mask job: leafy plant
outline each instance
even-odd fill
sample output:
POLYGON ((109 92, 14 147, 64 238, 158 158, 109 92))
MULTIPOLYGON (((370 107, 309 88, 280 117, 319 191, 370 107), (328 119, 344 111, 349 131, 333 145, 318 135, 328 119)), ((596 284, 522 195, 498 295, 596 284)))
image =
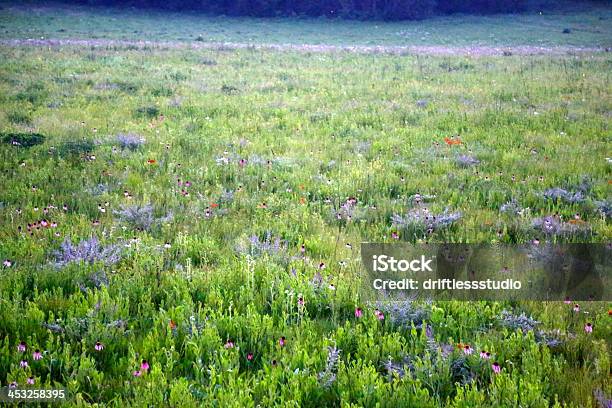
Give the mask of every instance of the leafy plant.
POLYGON ((0 134, 1 138, 4 143, 25 148, 29 148, 44 143, 46 137, 39 133, 4 133, 0 134))

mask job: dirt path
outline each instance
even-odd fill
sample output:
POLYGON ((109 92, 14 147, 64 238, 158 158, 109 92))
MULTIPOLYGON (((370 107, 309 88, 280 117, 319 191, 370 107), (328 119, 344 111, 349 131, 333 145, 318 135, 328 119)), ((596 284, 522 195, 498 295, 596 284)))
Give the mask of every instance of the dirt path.
POLYGON ((0 39, 0 45, 12 47, 26 46, 41 47, 60 47, 67 46, 105 48, 120 48, 197 49, 226 50, 244 49, 311 52, 319 53, 348 52, 367 54, 416 55, 451 56, 488 56, 511 55, 556 55, 579 54, 591 54, 601 52, 610 52, 610 48, 561 46, 555 47, 521 46, 498 47, 486 46, 461 46, 457 47, 437 45, 427 46, 364 46, 356 45, 352 46, 280 44, 217 43, 199 42, 114 40, 108 39, 0 39))

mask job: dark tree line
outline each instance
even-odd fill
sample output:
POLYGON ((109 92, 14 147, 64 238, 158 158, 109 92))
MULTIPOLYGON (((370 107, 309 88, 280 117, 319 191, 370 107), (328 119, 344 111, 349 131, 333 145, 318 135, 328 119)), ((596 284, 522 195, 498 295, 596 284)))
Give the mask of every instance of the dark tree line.
POLYGON ((133 0, 129 1, 109 0, 81 0, 77 2, 95 5, 115 5, 174 10, 195 10, 209 13, 239 16, 321 16, 360 19, 373 19, 392 20, 419 19, 438 14, 448 14, 458 12, 481 14, 520 11, 525 9, 527 0, 133 0))

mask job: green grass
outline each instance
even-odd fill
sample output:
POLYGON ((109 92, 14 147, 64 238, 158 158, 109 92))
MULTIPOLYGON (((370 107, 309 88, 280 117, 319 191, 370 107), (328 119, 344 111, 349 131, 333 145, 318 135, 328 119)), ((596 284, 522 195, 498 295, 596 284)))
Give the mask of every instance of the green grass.
POLYGON ((606 6, 588 3, 568 9, 564 7, 540 14, 537 10, 515 15, 473 16, 457 16, 434 18, 422 21, 391 23, 351 21, 320 19, 265 19, 210 17, 204 15, 123 9, 80 7, 23 5, 9 2, 0 6, 0 38, 92 38, 173 41, 192 41, 199 39, 208 42, 317 44, 348 45, 433 45, 456 46, 474 45, 497 46, 529 45, 540 46, 573 46, 612 47, 612 9, 606 6), (561 34, 566 27, 572 30, 570 34, 561 34))
MULTIPOLYGON (((581 302, 579 313, 563 302, 415 302, 404 305, 405 315, 386 309, 384 321, 375 316, 376 306, 359 297, 359 242, 394 242, 393 233, 406 242, 526 243, 534 239, 579 242, 610 242, 612 230, 602 204, 610 206, 611 150, 609 125, 612 112, 609 53, 578 56, 436 57, 228 50, 200 50, 121 47, 0 47, 0 259, 11 262, 0 269, 0 385, 33 377, 37 385, 67 387, 71 406, 224 406, 597 407, 595 391, 610 399, 611 302, 581 302), (434 196, 425 204, 433 213, 461 212, 460 220, 432 232, 393 225, 392 216, 409 212, 415 194, 434 196), (97 254, 97 262, 60 264, 56 253, 67 238, 75 244, 95 236, 103 247, 121 250, 120 259, 97 254), (557 214, 569 233, 547 235, 533 227, 534 219, 557 214), (254 234, 261 242, 268 233, 285 244, 262 255, 247 243, 254 234), (542 192, 555 187, 585 194, 578 203, 547 199, 542 192), (338 221, 336 213, 349 196, 358 199, 352 219, 338 221), (126 215, 122 207, 152 205, 152 215, 126 215), (520 214, 501 212, 502 205, 514 199, 522 209, 520 214), (121 148, 116 135, 134 133, 132 148, 121 148), (328 347, 340 349, 337 364, 328 364, 328 347), (461 154, 480 160, 476 165, 460 166, 461 154), (144 358, 151 368, 140 377, 133 376, 144 358), (457 343, 469 344, 476 352, 466 357, 457 343), (458 135, 461 144, 447 145, 444 140, 458 135), (31 358, 35 349, 45 352, 41 361, 31 358), (492 371, 493 360, 503 367, 499 375, 492 371), (523 313, 541 322, 536 325, 519 316, 523 313), (490 361, 478 356, 483 350, 493 353, 490 361), (593 334, 584 333, 585 323, 593 323, 593 334), (21 340, 27 345, 25 354, 17 350, 21 340), (513 313, 504 323, 503 309, 513 313)), ((133 38, 133 21, 90 24, 110 36, 133 38)), ((86 36, 57 8, 43 14, 61 17, 48 31, 66 25, 66 37, 86 36)), ((26 20, 12 19, 5 38, 17 38, 26 20)), ((132 14, 148 28, 162 15, 132 14)), ((280 21, 271 28, 280 36, 291 24, 280 21)), ((232 20, 210 19, 235 32, 232 20)), ((551 34, 552 44, 564 43, 567 37, 551 34)), ((305 20, 302 27, 324 24, 305 20)), ((406 25, 441 24, 437 20, 406 25)), ((334 22, 350 29, 358 24, 334 22)), ((264 43, 278 41, 266 34, 264 43)))

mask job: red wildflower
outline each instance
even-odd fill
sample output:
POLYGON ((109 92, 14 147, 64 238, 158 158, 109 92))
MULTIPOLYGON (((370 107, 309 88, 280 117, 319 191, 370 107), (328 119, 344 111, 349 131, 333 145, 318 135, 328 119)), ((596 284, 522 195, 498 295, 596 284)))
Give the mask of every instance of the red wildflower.
POLYGON ((462 143, 461 140, 457 137, 451 137, 453 138, 446 137, 445 136, 444 141, 448 146, 459 145, 463 144, 462 143))

